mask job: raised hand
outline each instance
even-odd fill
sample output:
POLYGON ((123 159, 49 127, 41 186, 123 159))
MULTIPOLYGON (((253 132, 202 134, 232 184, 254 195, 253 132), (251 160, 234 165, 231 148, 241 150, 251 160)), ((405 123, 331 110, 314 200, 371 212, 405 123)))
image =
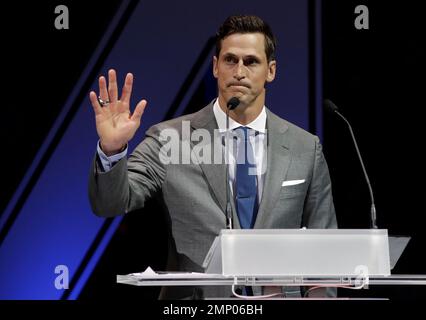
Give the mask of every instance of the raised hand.
POLYGON ((147 100, 141 100, 137 105, 133 113, 130 112, 130 100, 133 83, 133 76, 130 72, 126 76, 124 85, 122 91, 121 99, 118 100, 118 94, 116 74, 115 70, 110 69, 108 73, 109 81, 108 90, 105 77, 99 77, 99 94, 101 101, 108 102, 102 106, 98 101, 98 97, 94 91, 90 91, 89 97, 95 113, 96 123, 96 127, 100 140, 101 147, 104 153, 109 156, 120 152, 124 147, 133 137, 136 131, 140 125, 141 117, 147 104, 147 100))

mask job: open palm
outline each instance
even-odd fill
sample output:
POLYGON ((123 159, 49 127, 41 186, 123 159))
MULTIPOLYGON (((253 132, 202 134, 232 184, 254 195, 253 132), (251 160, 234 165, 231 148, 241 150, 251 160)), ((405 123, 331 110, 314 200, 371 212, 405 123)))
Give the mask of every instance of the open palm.
POLYGON ((98 97, 94 91, 90 91, 90 100, 95 113, 97 132, 99 136, 102 150, 108 155, 118 153, 133 137, 140 124, 142 115, 147 104, 146 100, 141 100, 137 105, 133 113, 130 112, 130 100, 133 83, 133 74, 127 73, 120 100, 118 97, 118 92, 116 74, 115 70, 109 70, 108 74, 109 80, 109 84, 108 89, 105 77, 101 76, 99 79, 99 95, 102 101, 110 101, 102 106, 98 101, 98 97))

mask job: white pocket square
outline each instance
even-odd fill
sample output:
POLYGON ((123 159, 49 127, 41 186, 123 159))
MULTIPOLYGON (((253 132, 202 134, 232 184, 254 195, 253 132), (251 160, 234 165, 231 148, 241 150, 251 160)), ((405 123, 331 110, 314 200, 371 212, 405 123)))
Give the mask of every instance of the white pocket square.
POLYGON ((297 185, 305 182, 305 179, 301 180, 292 180, 284 181, 282 182, 282 186, 288 186, 297 185))

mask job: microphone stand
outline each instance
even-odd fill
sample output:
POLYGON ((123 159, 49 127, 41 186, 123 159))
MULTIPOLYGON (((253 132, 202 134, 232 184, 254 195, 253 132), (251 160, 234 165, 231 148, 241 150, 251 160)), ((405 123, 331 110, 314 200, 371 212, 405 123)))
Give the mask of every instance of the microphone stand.
POLYGON ((370 219, 371 229, 377 229, 377 218, 376 213, 375 202, 373 192, 370 181, 363 162, 361 154, 358 147, 356 139, 351 126, 348 120, 338 111, 338 107, 330 100, 327 99, 323 102, 326 108, 333 113, 335 113, 345 121, 349 128, 350 133, 352 137, 358 157, 360 161, 361 165, 369 190, 371 200, 370 219))
POLYGON ((229 111, 234 109, 238 106, 240 102, 238 98, 232 96, 227 103, 226 113, 226 117, 225 148, 225 152, 226 174, 226 225, 227 229, 233 229, 233 219, 231 203, 231 198, 229 182, 229 143, 230 139, 229 130, 229 111))
POLYGON ((337 114, 345 121, 349 128, 355 147, 358 157, 359 157, 362 169, 368 186, 371 200, 371 207, 370 211, 371 219, 371 228, 375 229, 379 228, 377 226, 377 221, 375 203, 374 197, 370 181, 365 168, 356 140, 356 139, 351 126, 349 122, 339 111, 335 110, 333 111, 337 114))
POLYGON ((229 120, 229 103, 228 103, 226 111, 226 124, 225 143, 225 147, 226 179, 226 220, 227 218, 226 224, 226 228, 229 229, 233 229, 232 209, 231 206, 230 198, 229 173, 229 120))

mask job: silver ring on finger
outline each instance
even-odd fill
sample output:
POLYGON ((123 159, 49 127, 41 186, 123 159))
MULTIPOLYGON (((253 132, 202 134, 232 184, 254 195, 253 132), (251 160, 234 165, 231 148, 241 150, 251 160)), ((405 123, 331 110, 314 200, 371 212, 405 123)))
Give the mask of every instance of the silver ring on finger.
POLYGON ((105 100, 103 100, 99 95, 98 97, 98 101, 101 106, 105 106, 109 104, 110 104, 110 100, 109 99, 105 100))

